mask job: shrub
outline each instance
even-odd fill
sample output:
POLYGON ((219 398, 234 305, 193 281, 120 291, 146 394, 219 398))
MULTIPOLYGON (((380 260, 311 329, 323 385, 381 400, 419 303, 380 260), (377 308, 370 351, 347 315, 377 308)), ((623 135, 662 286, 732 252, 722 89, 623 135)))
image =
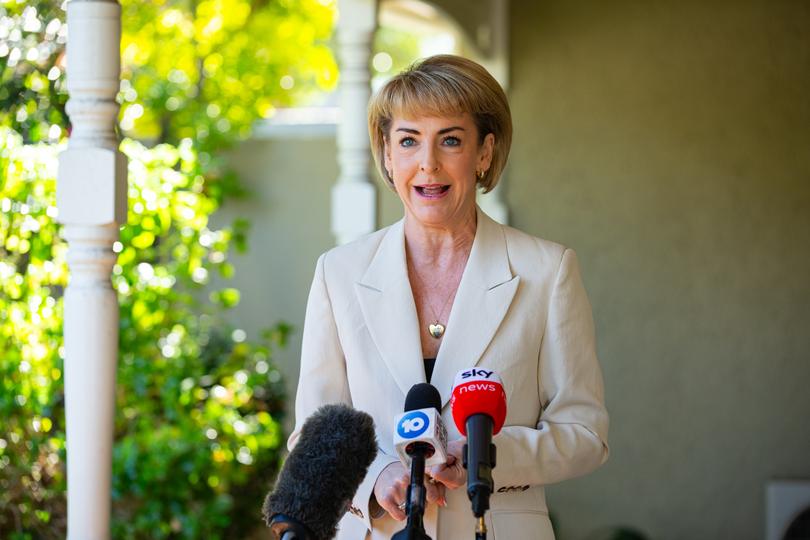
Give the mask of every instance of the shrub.
MULTIPOLYGON (((196 155, 189 141, 149 149, 129 139, 121 145, 129 160, 129 222, 122 228, 112 280, 120 301, 120 351, 117 384, 113 485, 114 538, 211 538, 242 537, 258 523, 260 502, 278 466, 282 436, 279 422, 283 409, 283 384, 271 358, 273 348, 284 345, 289 329, 282 324, 266 332, 259 342, 247 342, 243 331, 229 328, 223 313, 238 302, 238 291, 226 288, 205 294, 208 277, 214 271, 227 278, 234 272, 227 258, 231 245, 244 246, 245 223, 223 230, 209 230, 208 218, 218 204, 205 194, 196 155)), ((56 159, 60 146, 23 145, 20 136, 2 128, 0 142, 0 246, 3 251, 0 266, 0 413, 4 426, 0 440, 0 533, 11 538, 64 538, 65 519, 64 402, 62 383, 62 293, 67 281, 66 244, 60 239, 54 204, 56 159)))
MULTIPOLYGON (((250 342, 224 320, 227 311, 239 302, 239 291, 228 287, 208 294, 208 276, 215 272, 228 279, 233 273, 228 251, 245 248, 247 223, 239 221, 221 231, 208 229, 208 218, 226 198, 243 192, 221 152, 249 135, 255 120, 336 85, 337 69, 328 45, 335 11, 334 0, 215 0, 194 2, 122 0, 122 72, 119 131, 129 138, 120 146, 129 158, 129 215, 116 248, 119 257, 111 277, 121 306, 113 470, 113 536, 117 538, 242 538, 259 520, 261 499, 278 467, 283 384, 272 360, 273 349, 284 345, 290 328, 281 323, 250 342)), ((62 296, 68 277, 54 200, 57 155, 65 146, 56 144, 70 131, 64 73, 67 32, 63 0, 31 0, 27 2, 0 2, 0 367, 0 538, 63 538, 65 530, 65 445, 62 370, 62 296)))

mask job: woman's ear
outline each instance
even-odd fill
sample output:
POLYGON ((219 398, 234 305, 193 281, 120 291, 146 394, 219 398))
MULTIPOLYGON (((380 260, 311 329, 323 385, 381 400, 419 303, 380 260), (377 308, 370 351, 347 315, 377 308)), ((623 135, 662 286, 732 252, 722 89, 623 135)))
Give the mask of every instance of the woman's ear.
POLYGON ((486 171, 490 168, 492 161, 494 150, 495 137, 493 133, 488 133, 485 138, 479 150, 479 164, 478 170, 486 171))
POLYGON ((383 160, 383 164, 385 169, 390 177, 393 178, 392 169, 392 163, 390 151, 390 145, 388 141, 384 142, 383 160))

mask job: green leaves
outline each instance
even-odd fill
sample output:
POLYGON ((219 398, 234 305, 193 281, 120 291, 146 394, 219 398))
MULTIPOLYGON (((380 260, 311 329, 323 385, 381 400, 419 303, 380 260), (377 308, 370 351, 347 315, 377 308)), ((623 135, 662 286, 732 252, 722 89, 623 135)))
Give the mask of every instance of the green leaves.
POLYGON ((236 306, 239 302, 240 298, 240 294, 238 290, 233 288, 229 288, 216 291, 211 293, 210 297, 212 302, 216 303, 227 309, 236 306))
POLYGON ((64 129, 68 123, 64 108, 67 97, 64 80, 64 50, 67 34, 65 15, 58 2, 46 0, 34 0, 25 2, 0 2, 0 91, 0 126, 10 127, 22 135, 26 141, 46 141, 57 142, 65 133, 64 129))
MULTIPOLYGON (((120 296, 120 351, 117 392, 116 444, 114 454, 114 538, 212 538, 239 537, 258 522, 246 502, 260 501, 278 464, 282 435, 280 425, 284 394, 280 375, 271 362, 272 350, 284 343, 290 328, 282 324, 249 342, 241 330, 229 328, 223 312, 238 303, 239 292, 231 287, 211 292, 211 302, 203 302, 207 274, 216 271, 226 275, 233 271, 227 260, 234 234, 230 229, 208 229, 208 217, 217 207, 199 183, 196 154, 187 141, 176 147, 161 145, 151 149, 129 139, 120 146, 129 157, 129 222, 122 229, 112 281, 120 296)), ((14 519, 21 520, 18 532, 44 538, 62 536, 64 529, 64 405, 61 350, 62 294, 67 281, 66 248, 54 219, 55 165, 60 147, 44 145, 26 146, 12 130, 0 128, 0 170, 5 171, 0 186, 0 247, 3 251, 0 287, 0 414, 5 420, 0 439, 0 529, 17 528, 14 519)), ((245 223, 239 223, 239 235, 244 235, 245 223)))
POLYGON ((245 0, 208 0, 199 2, 169 1, 158 3, 122 2, 125 25, 121 46, 124 63, 123 70, 121 128, 130 136, 175 144, 184 138, 191 138, 200 149, 213 152, 248 135, 256 119, 269 116, 276 107, 292 105, 316 92, 333 89, 337 81, 337 68, 327 42, 331 34, 334 15, 334 2, 303 0, 296 2, 252 2, 245 0))
MULTIPOLYGON (((228 259, 231 250, 246 251, 249 223, 239 219, 230 228, 212 229, 208 220, 225 198, 245 193, 221 152, 248 135, 255 121, 336 85, 337 68, 328 44, 335 14, 335 0, 161 0, 154 2, 123 0, 119 131, 126 137, 119 148, 129 157, 128 219, 113 250, 119 255, 110 278, 119 298, 120 314, 113 477, 113 537, 117 539, 244 538, 259 524, 258 507, 279 466, 284 398, 282 377, 272 361, 273 351, 284 345, 292 329, 283 322, 255 337, 228 325, 226 311, 239 303, 240 292, 231 286, 211 291, 212 272, 228 281, 235 271, 228 259)), ((65 13, 59 0, 35 0, 27 2, 0 2, 0 466, 0 536, 16 539, 65 537, 65 445, 62 330, 63 293, 67 283, 66 244, 61 238, 54 198, 57 158, 70 127, 65 111, 65 13)))

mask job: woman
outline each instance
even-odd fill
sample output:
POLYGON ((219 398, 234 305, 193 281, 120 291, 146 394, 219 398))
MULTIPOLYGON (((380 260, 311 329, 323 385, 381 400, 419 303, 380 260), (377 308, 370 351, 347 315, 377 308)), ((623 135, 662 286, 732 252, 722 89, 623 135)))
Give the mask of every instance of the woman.
POLYGON ((448 464, 428 470, 425 527, 434 540, 473 539, 475 526, 465 488, 465 471, 461 466, 462 439, 453 422, 448 401, 456 372, 474 366, 495 370, 503 380, 509 406, 505 426, 496 438, 497 465, 493 472, 495 488, 487 518, 490 539, 553 538, 542 486, 590 472, 606 461, 608 418, 603 402, 603 385, 595 348, 591 310, 581 281, 574 251, 494 222, 475 205, 476 187, 489 191, 496 185, 509 153, 512 127, 508 103, 500 86, 482 66, 461 57, 443 55, 425 59, 385 84, 369 106, 369 128, 376 161, 382 175, 404 204, 404 220, 354 242, 331 250, 319 258, 307 307, 296 409, 297 424, 288 444, 294 445, 303 421, 321 404, 343 402, 370 413, 374 419, 380 452, 353 500, 350 512, 341 523, 338 539, 386 539, 403 527, 408 471, 397 459, 392 443, 395 417, 402 412, 406 393, 416 383, 430 381, 440 392, 450 442, 448 464))

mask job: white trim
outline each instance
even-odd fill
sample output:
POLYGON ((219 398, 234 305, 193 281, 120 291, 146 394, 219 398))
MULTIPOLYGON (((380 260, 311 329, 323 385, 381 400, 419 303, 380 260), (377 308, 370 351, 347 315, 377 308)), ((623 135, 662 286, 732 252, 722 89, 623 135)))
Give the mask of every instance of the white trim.
POLYGON ((338 107, 303 107, 297 108, 279 109, 273 117, 258 122, 254 127, 252 138, 257 140, 274 139, 303 139, 332 137, 336 136, 340 111, 338 107))

